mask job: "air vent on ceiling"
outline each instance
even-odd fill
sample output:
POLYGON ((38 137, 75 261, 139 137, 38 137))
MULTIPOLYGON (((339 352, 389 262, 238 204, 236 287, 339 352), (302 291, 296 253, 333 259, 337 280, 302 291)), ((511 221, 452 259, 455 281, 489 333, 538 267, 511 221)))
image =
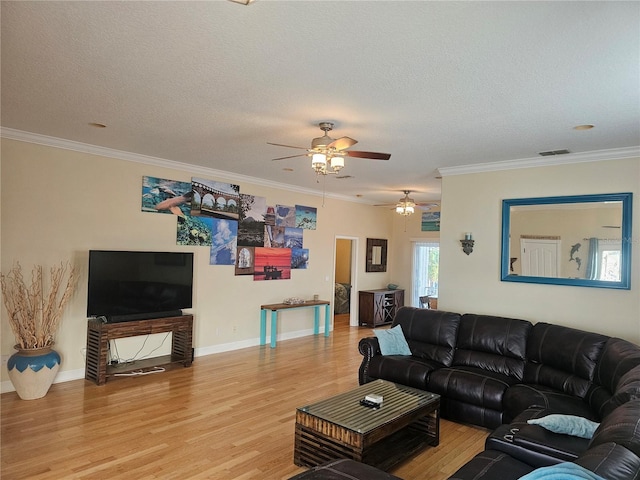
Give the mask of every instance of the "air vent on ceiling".
POLYGON ((540 157, 541 156, 548 156, 559 155, 568 154, 571 152, 570 151, 566 149, 562 149, 560 150, 547 151, 539 152, 540 157))

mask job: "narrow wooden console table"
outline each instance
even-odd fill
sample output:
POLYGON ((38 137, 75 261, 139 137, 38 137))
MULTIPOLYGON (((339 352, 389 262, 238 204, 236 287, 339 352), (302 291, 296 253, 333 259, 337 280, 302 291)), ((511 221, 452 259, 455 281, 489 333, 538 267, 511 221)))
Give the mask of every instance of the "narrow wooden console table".
POLYGON ((267 311, 271 311, 271 321, 270 344, 271 348, 275 348, 277 339, 277 321, 278 311, 289 309, 314 307, 314 334, 319 335, 319 327, 320 307, 325 305, 325 328, 324 335, 329 337, 330 329, 330 302, 322 300, 310 300, 300 304, 283 304, 285 303, 261 305, 260 334, 260 345, 266 345, 266 315, 267 311))
POLYGON ((108 377, 141 369, 180 363, 187 367, 192 364, 192 347, 193 315, 183 315, 179 316, 114 323, 105 323, 100 320, 92 319, 88 321, 87 333, 85 378, 99 385, 105 384, 108 377), (137 361, 127 366, 113 366, 107 365, 107 353, 110 340, 166 332, 172 332, 172 345, 171 354, 137 361))

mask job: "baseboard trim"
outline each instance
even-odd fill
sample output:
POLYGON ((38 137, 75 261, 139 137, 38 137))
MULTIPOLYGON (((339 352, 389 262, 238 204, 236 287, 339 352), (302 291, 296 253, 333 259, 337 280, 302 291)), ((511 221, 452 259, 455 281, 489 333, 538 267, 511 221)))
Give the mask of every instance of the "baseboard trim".
MULTIPOLYGON (((241 341, 203 347, 195 348, 195 358, 213 354, 226 352, 259 345, 260 343, 259 338, 254 338, 241 341)), ((85 378, 85 368, 73 370, 62 371, 57 374, 54 380, 53 384, 83 379, 85 378)), ((306 329, 298 331, 290 332, 277 335, 277 341, 279 342, 291 339, 304 337, 313 335, 313 329, 306 329)), ((10 380, 0 382, 0 394, 16 391, 10 380)), ((320 335, 324 335, 324 328, 320 327, 320 335)), ((269 343, 264 348, 270 348, 269 343)))

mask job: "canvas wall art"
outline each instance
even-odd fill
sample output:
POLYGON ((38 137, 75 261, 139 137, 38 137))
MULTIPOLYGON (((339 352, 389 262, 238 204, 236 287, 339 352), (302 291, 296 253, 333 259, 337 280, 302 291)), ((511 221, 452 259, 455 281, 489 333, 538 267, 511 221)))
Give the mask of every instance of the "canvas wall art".
POLYGON ((276 215, 275 222, 276 226, 289 227, 295 227, 296 214, 295 211, 295 206, 276 205, 275 211, 276 215))
POLYGON ((255 247, 254 281, 279 280, 291 279, 291 250, 284 248, 275 248, 255 247))
POLYGON ((237 252, 236 260, 235 275, 253 275, 254 271, 255 247, 246 247, 238 247, 237 252))
POLYGON ((203 246, 211 246, 212 242, 213 218, 190 216, 178 216, 177 229, 177 244, 180 245, 203 246))
POLYGON ((309 249, 301 248, 293 248, 291 255, 291 269, 304 269, 308 268, 309 256, 309 249))
POLYGON ((264 247, 271 248, 284 248, 285 244, 285 227, 267 225, 263 228, 265 229, 264 240, 264 247))
POLYGON ((143 176, 142 181, 142 212, 166 213, 184 216, 190 214, 192 193, 190 182, 183 182, 147 176, 143 176))
POLYGON ((267 206, 267 209, 265 217, 265 225, 270 226, 275 226, 276 224, 276 218, 275 207, 273 206, 267 206))
POLYGON ((226 183, 200 178, 192 178, 191 188, 193 193, 193 197, 191 203, 191 215, 198 216, 209 216, 227 219, 238 220, 240 215, 240 189, 238 185, 226 183))
POLYGON ((237 240, 238 222, 230 220, 212 218, 212 243, 210 251, 210 265, 235 265, 236 261, 236 252, 237 240))
POLYGON ((440 212, 423 212, 421 222, 421 231, 440 231, 440 212))
POLYGON ((264 220, 267 212, 266 198, 247 194, 240 193, 240 203, 241 209, 240 218, 238 226, 238 239, 237 244, 240 246, 264 246, 265 222, 264 220))
POLYGON ((285 227, 284 236, 284 248, 303 248, 303 228, 297 228, 285 227))
POLYGON ((295 225, 298 228, 316 230, 317 214, 317 209, 313 207, 297 205, 295 207, 295 216, 296 214, 295 225))

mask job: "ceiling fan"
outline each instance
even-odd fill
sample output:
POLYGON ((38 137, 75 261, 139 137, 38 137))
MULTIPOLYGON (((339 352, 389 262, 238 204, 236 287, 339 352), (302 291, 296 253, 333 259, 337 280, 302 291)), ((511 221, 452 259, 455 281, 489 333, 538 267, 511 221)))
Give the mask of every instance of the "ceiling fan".
POLYGON ((391 207, 395 209, 396 213, 404 216, 408 216, 414 213, 416 208, 427 211, 434 207, 438 205, 437 203, 432 203, 414 202, 416 201, 408 196, 413 191, 409 190, 405 190, 402 192, 406 195, 402 198, 395 204, 378 204, 373 206, 391 207))
POLYGON ((352 138, 344 136, 340 138, 336 139, 329 137, 328 132, 332 130, 334 125, 332 122, 320 122, 319 127, 324 133, 324 135, 313 139, 310 148, 267 142, 268 144, 278 146, 306 150, 306 153, 276 158, 271 160, 280 160, 304 156, 308 156, 312 158, 312 167, 317 175, 337 174, 344 166, 344 156, 380 160, 389 160, 391 154, 383 153, 347 150, 358 142, 352 138))

